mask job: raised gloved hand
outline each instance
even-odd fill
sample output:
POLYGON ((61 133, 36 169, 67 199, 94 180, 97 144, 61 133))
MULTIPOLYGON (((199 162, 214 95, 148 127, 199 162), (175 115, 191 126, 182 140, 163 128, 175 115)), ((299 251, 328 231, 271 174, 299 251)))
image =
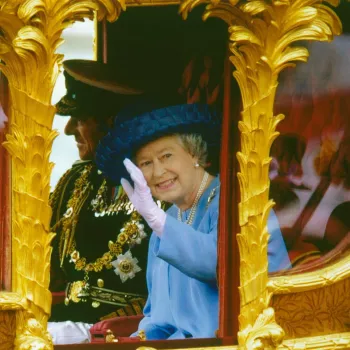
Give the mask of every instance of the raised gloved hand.
POLYGON ((136 166, 128 159, 125 159, 123 163, 129 173, 131 178, 134 182, 134 189, 132 186, 126 179, 122 178, 121 183, 131 202, 135 208, 143 217, 154 232, 159 236, 161 236, 163 232, 166 219, 166 213, 160 208, 158 206, 153 199, 150 188, 149 188, 141 170, 136 166))

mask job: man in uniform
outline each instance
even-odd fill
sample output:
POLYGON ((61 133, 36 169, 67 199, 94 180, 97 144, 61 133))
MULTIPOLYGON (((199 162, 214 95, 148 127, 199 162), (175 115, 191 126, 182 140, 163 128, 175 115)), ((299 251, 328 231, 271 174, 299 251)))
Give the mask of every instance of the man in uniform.
POLYGON ((125 84, 125 71, 116 72, 106 65, 92 61, 72 60, 63 62, 67 93, 57 104, 57 114, 70 117, 65 128, 65 133, 75 137, 80 158, 61 178, 50 198, 52 209, 51 231, 55 233, 51 263, 51 280, 50 289, 53 293, 53 305, 49 328, 55 343, 77 342, 88 341, 88 329, 91 324, 111 317, 141 314, 147 295, 146 279, 145 278, 149 229, 138 214, 133 209, 120 187, 115 188, 98 171, 94 162, 95 151, 99 141, 108 131, 115 121, 118 112, 133 104, 143 93, 143 83, 135 80, 132 88, 125 84), (74 328, 70 322, 69 330, 63 327, 62 321, 84 322, 86 335, 79 336, 81 327, 74 328), (68 335, 68 339, 62 339, 68 335))

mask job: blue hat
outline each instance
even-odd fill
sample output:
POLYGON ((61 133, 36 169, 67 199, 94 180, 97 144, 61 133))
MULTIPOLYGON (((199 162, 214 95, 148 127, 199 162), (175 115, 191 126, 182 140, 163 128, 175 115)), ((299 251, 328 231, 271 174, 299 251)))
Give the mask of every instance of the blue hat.
POLYGON ((182 104, 169 106, 158 109, 153 109, 149 112, 135 115, 130 119, 130 109, 118 115, 114 127, 110 131, 101 141, 97 148, 96 157, 96 164, 103 174, 116 184, 119 184, 121 178, 130 178, 123 164, 125 158, 131 158, 135 155, 136 151, 146 144, 160 137, 176 133, 193 133, 200 134, 207 143, 209 148, 220 145, 220 123, 216 114, 212 108, 205 104, 182 104))

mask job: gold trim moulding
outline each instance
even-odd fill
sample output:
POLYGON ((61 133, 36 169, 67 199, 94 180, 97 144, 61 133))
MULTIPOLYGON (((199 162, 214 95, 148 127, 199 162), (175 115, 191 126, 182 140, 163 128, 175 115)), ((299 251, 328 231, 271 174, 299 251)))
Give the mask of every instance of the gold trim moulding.
POLYGON ((126 0, 126 6, 129 7, 138 7, 136 6, 144 7, 149 6, 147 7, 156 6, 160 6, 179 5, 181 2, 181 0, 126 0))
POLYGON ((28 304, 27 299, 22 297, 21 295, 17 293, 7 292, 0 292, 0 311, 20 310, 24 310, 28 309, 28 304))
POLYGON ((346 278, 350 278, 350 250, 345 257, 331 265, 311 272, 307 272, 294 275, 279 276, 270 278, 268 284, 268 290, 274 294, 286 294, 307 291, 331 285, 346 279, 346 278))
MULTIPOLYGON (((339 333, 322 336, 311 337, 291 339, 289 340, 284 340, 282 344, 278 346, 277 350, 327 350, 346 349, 350 349, 350 332, 344 333, 339 333)), ((244 349, 244 347, 236 346, 218 346, 214 347, 205 347, 191 348, 191 350, 235 350, 244 349)), ((156 350, 155 348, 149 347, 140 347, 136 350, 156 350)), ((177 350, 175 349, 169 349, 172 350, 177 350)))
POLYGON ((339 333, 321 336, 302 338, 292 339, 283 341, 282 345, 277 348, 280 350, 325 350, 346 349, 350 349, 350 333, 348 332, 346 333, 339 333))
MULTIPOLYGON (((239 346, 217 346, 215 347, 202 347, 188 348, 188 350, 237 350, 241 349, 244 350, 244 348, 239 346)), ((146 346, 140 346, 142 347, 138 347, 137 350, 160 350, 155 348, 146 346)), ((173 348, 175 349, 168 349, 171 350, 179 350, 181 349, 177 349, 173 348)))

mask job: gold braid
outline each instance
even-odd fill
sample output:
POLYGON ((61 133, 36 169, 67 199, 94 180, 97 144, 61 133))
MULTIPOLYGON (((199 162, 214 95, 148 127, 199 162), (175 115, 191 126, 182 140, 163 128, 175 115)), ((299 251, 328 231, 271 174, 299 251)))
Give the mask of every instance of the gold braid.
MULTIPOLYGON (((71 261, 74 262, 77 271, 83 270, 87 273, 92 271, 97 272, 102 271, 103 268, 110 269, 113 267, 111 263, 113 259, 121 254, 123 250, 123 246, 127 243, 131 243, 135 240, 135 236, 143 233, 143 226, 139 223, 140 217, 137 212, 132 212, 131 219, 126 222, 117 237, 117 239, 115 242, 111 241, 108 242, 108 247, 109 251, 105 252, 102 257, 98 258, 93 262, 87 262, 85 257, 80 258, 80 253, 76 250, 72 250, 70 254, 71 256, 71 261)), ((73 249, 74 245, 70 248, 73 249)))
MULTIPOLYGON (((76 248, 76 243, 74 239, 76 226, 78 222, 80 212, 90 193, 92 186, 88 180, 88 178, 93 168, 92 164, 85 166, 80 176, 76 179, 73 192, 67 204, 67 210, 63 217, 60 221, 56 223, 55 228, 62 223, 62 232, 59 244, 59 255, 61 266, 62 267, 65 257, 71 256, 70 262, 74 262, 76 270, 83 270, 87 273, 92 271, 99 272, 105 267, 108 269, 112 268, 112 259, 122 253, 124 244, 133 244, 138 241, 142 240, 146 236, 143 225, 139 222, 141 218, 137 212, 132 211, 130 218, 123 226, 119 233, 115 242, 111 241, 108 242, 108 251, 103 254, 102 257, 96 259, 96 261, 88 263, 85 257, 80 257, 80 253, 76 248)), ((128 212, 131 208, 131 204, 123 191, 119 187, 116 199, 112 206, 114 210, 120 210, 123 208, 128 212)), ((98 192, 106 186, 104 180, 98 192)), ((60 181, 57 187, 62 187, 63 181, 60 181)), ((68 175, 68 171, 64 176, 68 175)))
POLYGON ((55 211, 56 213, 55 226, 54 224, 51 228, 52 233, 53 232, 57 231, 56 230, 60 225, 64 218, 60 218, 60 209, 62 205, 62 202, 65 196, 64 196, 66 188, 69 184, 69 176, 73 177, 76 173, 81 172, 81 167, 77 166, 76 168, 74 167, 67 170, 60 179, 57 184, 54 190, 51 194, 50 196, 49 203, 52 209, 54 215, 55 211))
POLYGON ((62 224, 62 233, 60 238, 59 251, 60 262, 62 267, 64 259, 67 255, 71 249, 71 247, 75 233, 75 229, 78 219, 80 211, 88 196, 92 186, 88 180, 89 175, 92 169, 92 164, 88 164, 90 165, 85 166, 82 172, 80 177, 75 181, 75 187, 73 191, 72 195, 68 201, 67 206, 67 210, 62 219, 60 220, 62 224))
POLYGON ((63 175, 58 182, 54 190, 50 195, 49 202, 50 207, 54 210, 57 204, 58 199, 60 195, 62 192, 62 188, 65 183, 68 176, 71 173, 72 169, 68 169, 63 175))

